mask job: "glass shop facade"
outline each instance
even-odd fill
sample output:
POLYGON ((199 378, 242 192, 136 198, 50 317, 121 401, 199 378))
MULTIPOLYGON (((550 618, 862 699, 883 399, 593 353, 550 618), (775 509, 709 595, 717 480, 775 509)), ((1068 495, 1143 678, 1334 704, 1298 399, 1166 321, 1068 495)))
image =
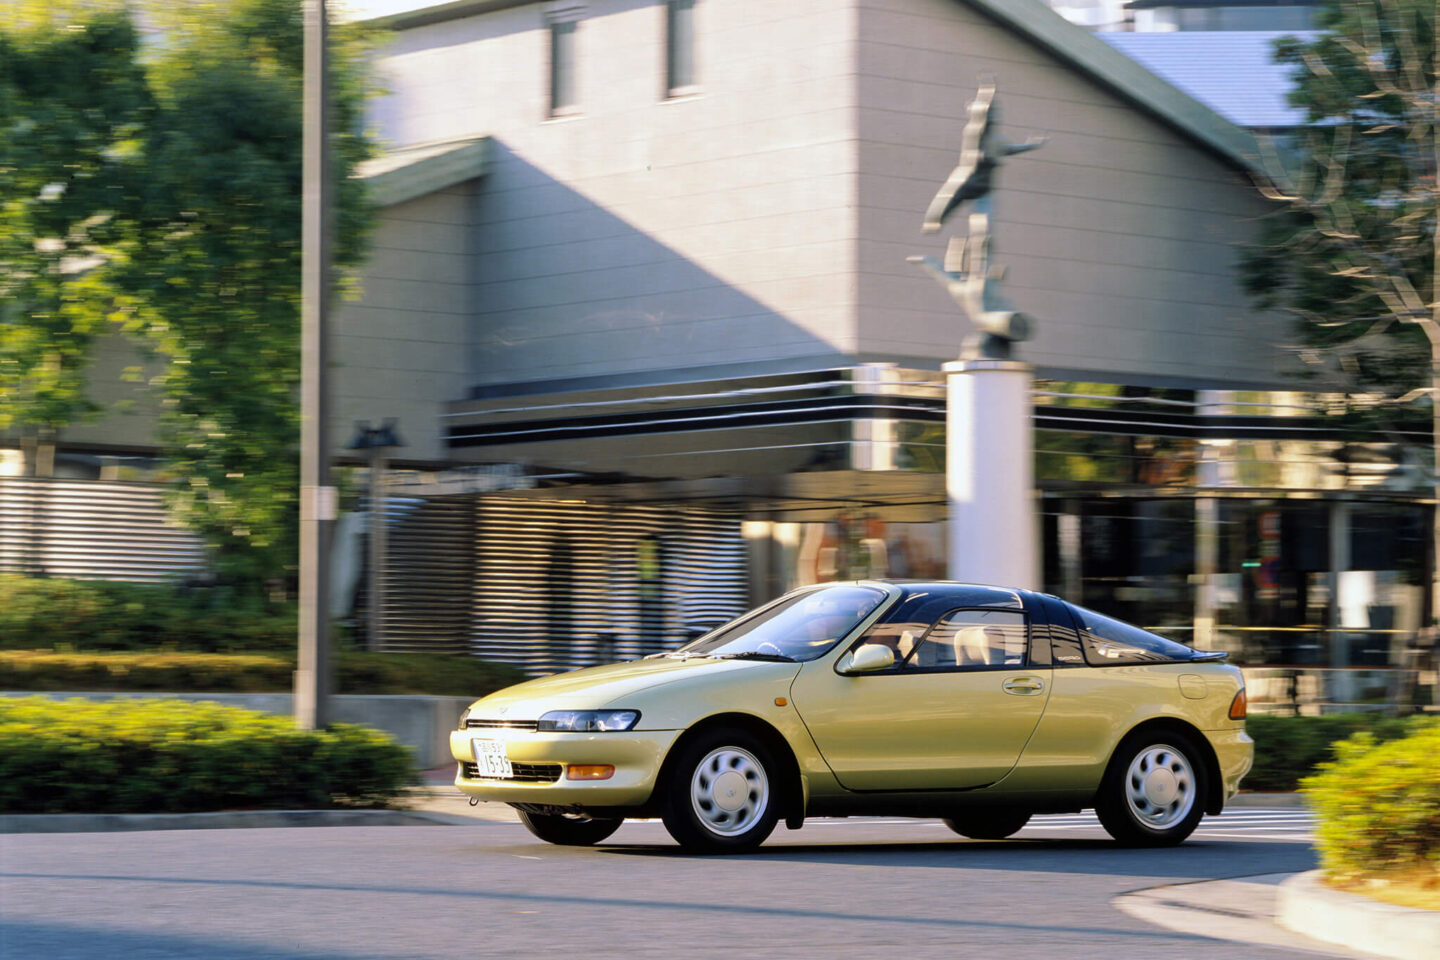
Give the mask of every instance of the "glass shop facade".
MULTIPOLYGON (((868 365, 800 374, 522 398, 478 397, 451 405, 447 442, 462 467, 447 474, 402 475, 391 489, 399 496, 485 474, 484 491, 448 495, 471 503, 479 535, 458 537, 470 548, 469 570, 489 569, 483 599, 464 598, 461 608, 543 602, 543 625, 507 644, 498 618, 467 629, 490 655, 546 669, 583 665, 615 650, 637 653, 675 645, 722 618, 803 584, 866 577, 945 577, 945 391, 942 373, 868 365), (501 601, 494 577, 518 548, 527 562, 523 595, 501 601), (484 536, 487 513, 529 533, 484 536), (545 634, 545 661, 517 652, 531 647, 545 634)), ((1223 650, 1281 688, 1273 699, 1345 700, 1394 698, 1422 627, 1430 623, 1431 452, 1429 424, 1343 398, 1295 392, 1189 391, 1041 380, 1034 385, 1035 468, 1045 590, 1198 647, 1223 650)))

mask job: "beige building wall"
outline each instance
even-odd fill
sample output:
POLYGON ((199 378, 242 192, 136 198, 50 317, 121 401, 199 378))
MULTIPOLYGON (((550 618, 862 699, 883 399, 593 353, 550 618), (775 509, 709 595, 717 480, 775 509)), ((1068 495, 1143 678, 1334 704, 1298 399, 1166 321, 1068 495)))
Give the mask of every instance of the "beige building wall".
POLYGON ((664 86, 664 4, 631 0, 590 0, 578 28, 578 115, 548 118, 549 4, 535 3, 403 30, 383 56, 383 76, 390 93, 374 109, 378 130, 396 146, 477 134, 491 137, 491 161, 478 195, 470 356, 475 384, 548 380, 779 360, 794 367, 839 362, 855 352, 856 175, 854 57, 855 12, 851 0, 703 0, 697 6, 698 93, 667 101, 664 86))
POLYGON ((1282 328, 1251 308, 1237 282, 1238 243, 1264 208, 1248 177, 1212 152, 958 0, 858 0, 859 254, 859 348, 863 353, 952 360, 969 327, 944 289, 904 258, 915 253, 943 256, 946 236, 967 231, 963 212, 939 236, 920 234, 921 213, 957 160, 966 107, 982 74, 996 79, 1005 139, 1016 143, 1038 134, 1051 138, 1043 148, 1005 161, 998 178, 993 262, 1008 267, 1005 288, 1014 304, 1038 320, 1038 336, 1019 350, 1024 359, 1051 371, 1140 383, 1169 379, 1253 385, 1275 383, 1282 328))
POLYGON ((331 333, 333 346, 332 445, 338 454, 356 456, 345 448, 354 438, 356 420, 367 420, 377 427, 385 418, 396 418, 404 447, 387 455, 408 460, 435 461, 449 459, 443 445, 442 407, 448 401, 463 396, 470 382, 466 346, 473 302, 472 257, 476 180, 384 208, 374 234, 368 264, 358 279, 358 299, 339 304, 331 333))

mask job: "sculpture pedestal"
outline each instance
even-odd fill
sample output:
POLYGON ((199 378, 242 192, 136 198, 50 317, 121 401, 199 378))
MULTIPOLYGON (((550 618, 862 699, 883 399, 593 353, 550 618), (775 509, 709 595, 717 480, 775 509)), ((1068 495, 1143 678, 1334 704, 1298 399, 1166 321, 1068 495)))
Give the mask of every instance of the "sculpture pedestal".
POLYGON ((1039 574, 1033 475, 1034 437, 1031 393, 1034 367, 1015 360, 977 359, 947 363, 947 424, 948 578, 958 581, 1038 589, 1039 574))

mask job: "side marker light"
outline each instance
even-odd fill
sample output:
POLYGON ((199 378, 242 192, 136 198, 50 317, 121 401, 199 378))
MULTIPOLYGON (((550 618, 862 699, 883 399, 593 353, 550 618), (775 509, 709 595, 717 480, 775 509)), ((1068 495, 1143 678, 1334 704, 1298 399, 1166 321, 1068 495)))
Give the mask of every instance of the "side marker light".
POLYGON ((1235 696, 1230 706, 1228 715, 1231 720, 1242 720, 1246 718, 1247 714, 1247 697, 1245 689, 1242 687, 1235 696))
POLYGON ((774 704, 777 706, 783 707, 788 704, 788 700, 784 697, 776 697, 774 700, 774 704))

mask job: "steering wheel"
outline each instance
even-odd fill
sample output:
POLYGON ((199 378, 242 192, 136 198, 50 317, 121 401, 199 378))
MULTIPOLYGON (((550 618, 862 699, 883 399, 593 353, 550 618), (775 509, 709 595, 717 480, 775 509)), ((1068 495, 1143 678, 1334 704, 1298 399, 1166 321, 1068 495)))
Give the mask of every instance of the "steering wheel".
POLYGON ((782 656, 787 656, 775 643, 768 641, 762 641, 758 646, 756 652, 762 652, 765 647, 771 648, 775 654, 782 656))

